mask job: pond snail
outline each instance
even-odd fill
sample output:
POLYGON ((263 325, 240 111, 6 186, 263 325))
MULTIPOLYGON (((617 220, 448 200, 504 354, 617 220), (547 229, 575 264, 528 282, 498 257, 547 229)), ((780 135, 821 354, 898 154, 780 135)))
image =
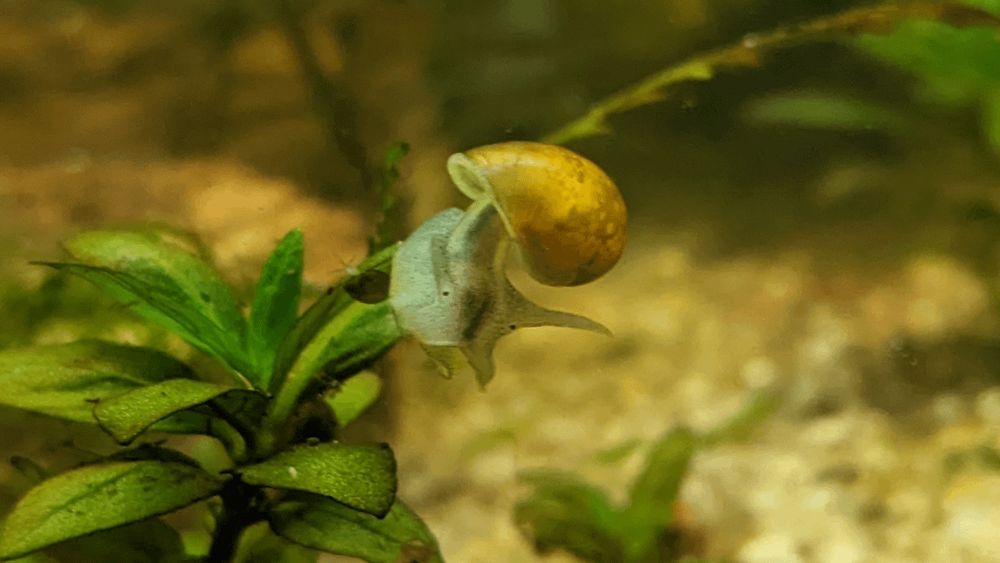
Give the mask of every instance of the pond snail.
POLYGON ((493 349, 498 339, 518 328, 538 326, 562 326, 609 333, 605 327, 582 316, 546 309, 531 302, 509 283, 505 271, 507 255, 512 247, 521 258, 528 273, 538 282, 553 286, 573 286, 593 281, 611 269, 621 256, 625 243, 626 209, 616 184, 595 164, 563 147, 531 142, 508 142, 481 147, 450 156, 447 165, 452 181, 474 202, 464 211, 454 208, 437 213, 402 243, 394 258, 389 294, 396 320, 403 332, 415 336, 448 376, 456 370, 464 356, 476 373, 480 385, 484 385, 494 376, 493 349))

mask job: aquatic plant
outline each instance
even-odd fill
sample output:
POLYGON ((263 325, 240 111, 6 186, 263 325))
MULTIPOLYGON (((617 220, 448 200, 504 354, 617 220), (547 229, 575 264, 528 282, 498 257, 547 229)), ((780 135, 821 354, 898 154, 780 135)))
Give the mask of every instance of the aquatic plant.
MULTIPOLYGON (((95 340, 5 350, 0 355, 0 404, 69 420, 96 424, 123 446, 150 431, 210 435, 223 442, 233 465, 222 473, 208 472, 198 461, 159 443, 143 443, 42 480, 15 505, 0 530, 0 559, 19 557, 60 542, 131 524, 114 534, 138 533, 155 560, 180 560, 186 556, 178 534, 156 517, 209 498, 219 499, 209 560, 231 560, 243 529, 265 520, 276 533, 290 541, 316 549, 354 555, 372 561, 396 561, 403 554, 415 561, 439 561, 435 540, 420 519, 396 497, 395 459, 387 444, 344 444, 332 439, 337 429, 346 426, 377 397, 378 387, 362 369, 400 337, 387 303, 366 304, 352 299, 343 285, 332 289, 302 315, 297 315, 302 285, 303 236, 297 229, 285 235, 263 268, 247 318, 235 296, 209 264, 196 241, 175 231, 152 229, 84 232, 65 243, 73 261, 46 264, 92 281, 146 320, 170 329, 194 347, 216 358, 230 376, 227 382, 214 381, 171 356, 153 348, 95 340)), ((373 256, 358 268, 362 272, 386 270, 391 250, 373 256)))
MULTIPOLYGON (((698 451, 724 443, 745 440, 766 421, 779 405, 777 396, 762 392, 750 399, 738 413, 719 427, 701 435, 685 427, 676 427, 647 447, 643 468, 631 484, 626 503, 617 507, 604 491, 572 472, 549 469, 526 470, 520 476, 522 482, 532 488, 516 505, 512 516, 519 529, 541 553, 557 550, 567 551, 585 561, 596 563, 648 563, 674 561, 693 561, 684 546, 692 532, 682 516, 684 510, 677 499, 691 461, 698 451)), ((622 451, 614 452, 611 457, 619 458, 635 449, 638 443, 627 443, 622 451)))

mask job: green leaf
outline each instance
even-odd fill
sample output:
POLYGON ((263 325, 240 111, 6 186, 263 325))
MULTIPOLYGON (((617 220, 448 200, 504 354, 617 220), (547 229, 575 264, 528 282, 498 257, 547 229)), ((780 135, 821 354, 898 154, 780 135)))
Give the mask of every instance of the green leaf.
POLYGON ((519 479, 535 487, 532 495, 518 502, 514 509, 514 521, 523 534, 532 542, 536 550, 543 553, 556 549, 562 549, 586 561, 614 563, 623 560, 622 547, 618 537, 618 523, 619 515, 603 492, 569 473, 545 470, 523 473, 519 479))
MULTIPOLYGON (((331 288, 315 302, 308 309, 296 322, 292 330, 281 345, 275 369, 276 376, 272 381, 271 390, 275 391, 283 382, 285 375, 306 346, 315 339, 318 333, 338 314, 355 302, 342 285, 331 288)), ((389 273, 393 257, 399 245, 393 245, 369 257, 358 266, 358 276, 373 270, 389 273)))
POLYGON ((862 50, 886 63, 909 72, 921 79, 926 93, 939 102, 949 104, 965 104, 976 101, 984 94, 995 90, 1000 84, 1000 43, 996 39, 995 26, 985 26, 970 28, 955 28, 941 22, 931 21, 909 21, 901 24, 893 33, 886 35, 865 35, 859 38, 856 43, 862 50))
POLYGON ((341 311, 327 324, 320 331, 301 353, 289 371, 282 387, 278 390, 270 416, 270 423, 279 425, 293 413, 301 395, 306 390, 316 374, 323 370, 327 377, 336 380, 357 372, 371 364, 402 337, 390 306, 387 302, 372 305, 354 302, 341 311))
POLYGON ((304 249, 303 236, 300 230, 296 229, 288 233, 280 242, 263 268, 257 286, 248 324, 247 341, 247 351, 256 369, 255 382, 259 388, 266 389, 272 379, 278 347, 295 324, 302 287, 303 257, 304 249))
POLYGON ((92 403, 139 388, 173 378, 191 378, 192 374, 189 368, 167 354, 148 348, 121 345, 100 341, 80 341, 72 343, 0 351, 0 404, 75 421, 93 423, 92 403))
POLYGON ((780 405, 781 399, 777 394, 767 391, 761 391, 752 395, 737 413, 721 425, 700 437, 700 447, 709 447, 728 442, 737 442, 749 438, 777 409, 780 405))
POLYGON ((237 470, 244 482, 254 485, 316 493, 333 499, 353 508, 381 517, 390 509, 396 492, 396 463, 392 452, 387 445, 349 445, 336 443, 296 446, 278 454, 261 463, 242 467, 237 470))
POLYGON ((304 351, 288 376, 308 377, 322 370, 335 379, 355 373, 377 359, 402 337, 390 305, 386 302, 372 305, 353 303, 327 325, 304 351))
POLYGON ((221 480, 187 463, 155 461, 122 461, 90 465, 62 473, 43 482, 29 491, 15 506, 0 528, 0 558, 14 558, 62 541, 170 512, 216 494, 223 484, 221 480))
POLYGON ((339 427, 345 427, 355 420, 369 408, 379 397, 382 387, 381 377, 370 371, 363 371, 344 381, 323 399, 331 409, 339 427))
POLYGON ((838 131, 877 131, 885 133, 904 133, 910 128, 905 117, 890 109, 865 100, 850 97, 841 94, 821 92, 793 92, 789 93, 771 95, 752 102, 745 111, 746 117, 753 122, 767 124, 788 125, 838 131))
POLYGON ((153 518, 60 543, 48 549, 45 553, 53 555, 60 561, 78 563, 105 563, 109 562, 136 563, 181 563, 187 558, 181 538, 177 531, 159 519, 153 518))
POLYGON ((260 401, 265 401, 264 397, 253 391, 238 389, 190 379, 173 379, 133 390, 101 401, 94 406, 93 414, 99 425, 120 443, 127 443, 159 421, 175 413, 201 405, 228 393, 247 395, 256 395, 260 401))
POLYGON ((687 428, 678 428, 669 432, 654 445, 647 456, 646 466, 634 482, 630 494, 630 503, 624 514, 624 545, 627 561, 642 561, 657 550, 657 543, 662 534, 673 522, 674 504, 692 457, 697 448, 697 436, 687 428))
POLYGON ((251 367, 243 353, 243 341, 246 329, 239 305, 229 288, 212 268, 190 246, 190 242, 164 231, 92 231, 79 234, 64 245, 78 263, 47 263, 52 267, 76 274, 99 286, 120 301, 129 305, 136 313, 173 331, 195 346, 221 359, 239 373, 252 373, 251 367))
POLYGON ((444 563, 435 538, 421 519, 398 499, 393 504, 387 515, 381 519, 349 508, 321 497, 311 497, 285 501, 276 506, 269 515, 269 522, 276 533, 296 543, 315 549, 362 559, 370 563, 444 563))
POLYGON ((291 542, 275 534, 266 522, 261 522, 246 529, 241 536, 234 563, 316 563, 319 553, 316 551, 291 542))

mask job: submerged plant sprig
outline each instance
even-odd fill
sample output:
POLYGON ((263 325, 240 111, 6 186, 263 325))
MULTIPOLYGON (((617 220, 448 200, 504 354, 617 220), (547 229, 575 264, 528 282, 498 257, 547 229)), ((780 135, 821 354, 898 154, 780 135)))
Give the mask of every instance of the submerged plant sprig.
POLYGON ((825 16, 799 24, 780 28, 765 33, 749 34, 735 44, 694 55, 622 89, 594 105, 582 116, 545 135, 542 139, 546 143, 564 144, 574 140, 611 133, 609 117, 639 107, 660 102, 668 98, 668 87, 684 82, 709 80, 720 70, 759 66, 761 57, 776 50, 806 43, 829 40, 866 33, 890 33, 902 21, 910 19, 934 20, 957 27, 980 26, 1000 28, 1000 18, 988 12, 965 4, 953 2, 919 1, 904 3, 889 3, 852 9, 830 16, 825 16))

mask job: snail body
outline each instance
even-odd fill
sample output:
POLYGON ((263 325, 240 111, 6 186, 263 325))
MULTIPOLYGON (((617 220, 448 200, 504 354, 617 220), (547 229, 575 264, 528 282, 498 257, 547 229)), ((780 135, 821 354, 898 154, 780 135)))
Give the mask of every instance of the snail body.
POLYGON ((504 143, 453 155, 448 162, 449 172, 461 191, 475 200, 465 211, 455 208, 442 211, 423 224, 401 245, 394 258, 389 294, 396 321, 404 332, 415 336, 448 376, 460 366, 459 356, 463 356, 473 368, 481 386, 494 377, 493 349, 500 338, 522 327, 563 326, 610 334, 603 325, 579 315, 550 310, 531 302, 510 283, 505 272, 508 253, 513 249, 519 253, 531 277, 547 285, 577 285, 594 279, 613 267, 624 245, 625 210, 619 192, 609 178, 595 165, 565 149, 536 143, 504 143), (573 184, 565 186, 568 173, 573 184), (576 174, 583 171, 584 182, 576 174))

